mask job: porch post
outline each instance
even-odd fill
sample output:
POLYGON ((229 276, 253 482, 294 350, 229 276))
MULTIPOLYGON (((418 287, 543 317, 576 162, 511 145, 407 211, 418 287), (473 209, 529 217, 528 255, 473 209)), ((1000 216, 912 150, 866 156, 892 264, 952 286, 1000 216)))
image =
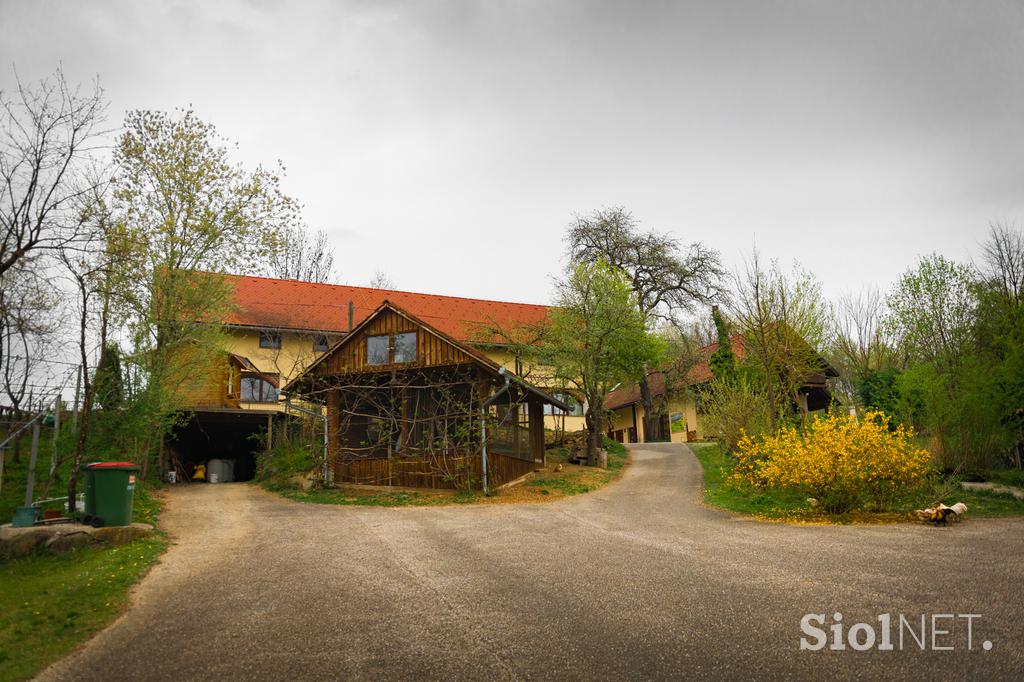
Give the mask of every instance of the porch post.
POLYGON ((528 402, 528 409, 529 439, 531 446, 531 452, 534 463, 546 464, 543 404, 540 401, 532 400, 528 402))

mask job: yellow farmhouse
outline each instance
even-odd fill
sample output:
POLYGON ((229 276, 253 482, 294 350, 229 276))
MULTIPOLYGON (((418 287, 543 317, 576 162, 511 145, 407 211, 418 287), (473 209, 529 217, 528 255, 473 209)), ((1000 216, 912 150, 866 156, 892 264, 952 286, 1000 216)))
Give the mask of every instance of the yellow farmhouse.
POLYGON ((470 346, 489 361, 545 391, 570 408, 568 413, 551 404, 544 404, 544 427, 572 432, 584 428, 583 407, 572 393, 546 376, 542 368, 532 367, 486 329, 510 329, 542 323, 550 312, 547 306, 288 280, 233 275, 225 277, 233 291, 233 310, 223 322, 227 351, 224 363, 210 375, 196 376, 185 389, 192 415, 168 440, 170 455, 182 463, 183 469, 215 457, 235 461, 234 477, 242 481, 253 476, 259 434, 274 428, 275 418, 288 410, 280 389, 307 370, 387 301, 458 342, 470 346))

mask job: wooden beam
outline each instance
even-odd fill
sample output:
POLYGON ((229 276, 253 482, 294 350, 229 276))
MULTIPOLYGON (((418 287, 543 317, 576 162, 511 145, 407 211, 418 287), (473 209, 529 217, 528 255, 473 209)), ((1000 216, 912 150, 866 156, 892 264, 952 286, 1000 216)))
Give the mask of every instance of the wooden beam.
POLYGON ((528 402, 529 430, 529 436, 532 457, 535 463, 546 464, 544 424, 543 403, 539 400, 532 400, 528 402))

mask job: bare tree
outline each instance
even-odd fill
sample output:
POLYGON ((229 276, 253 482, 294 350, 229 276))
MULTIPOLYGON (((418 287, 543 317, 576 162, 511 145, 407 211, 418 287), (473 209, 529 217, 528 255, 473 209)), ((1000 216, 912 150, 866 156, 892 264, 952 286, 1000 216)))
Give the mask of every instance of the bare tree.
MULTIPOLYGON (((21 260, 18 264, 0 275, 0 379, 3 391, 12 409, 15 422, 20 421, 24 405, 30 394, 33 381, 42 377, 50 343, 56 330, 56 325, 51 313, 56 304, 55 297, 49 293, 48 283, 42 281, 38 270, 34 266, 34 258, 30 257, 21 260)), ((20 455, 20 438, 13 444, 13 458, 16 463, 20 455)))
POLYGON ((333 253, 326 232, 319 230, 314 233, 305 225, 298 224, 282 229, 280 237, 280 248, 270 255, 267 271, 271 277, 321 283, 331 283, 337 280, 333 253))
POLYGON ((79 221, 83 228, 82 235, 73 246, 65 245, 58 253, 66 273, 73 284, 76 296, 75 318, 76 326, 76 348, 81 369, 83 395, 73 462, 68 480, 68 503, 70 513, 74 514, 78 473, 84 458, 89 437, 90 425, 95 398, 93 381, 90 372, 90 357, 93 353, 97 310, 93 310, 98 298, 102 299, 108 272, 113 269, 113 257, 106 240, 110 230, 111 215, 104 201, 102 190, 98 190, 90 197, 84 198, 79 210, 79 221))
POLYGON ((53 76, 32 85, 25 85, 19 80, 14 92, 0 92, 0 274, 4 273, 32 252, 58 249, 75 238, 77 223, 73 216, 77 200, 90 192, 89 182, 79 174, 83 164, 88 164, 91 152, 99 146, 106 107, 98 81, 85 91, 69 86, 60 68, 53 76))
POLYGON ((747 356, 753 361, 763 377, 769 402, 769 414, 772 428, 793 408, 802 407, 799 398, 800 389, 809 376, 824 371, 823 361, 817 351, 827 339, 830 322, 830 311, 821 296, 820 284, 808 273, 796 267, 792 276, 785 275, 773 261, 766 271, 756 250, 742 272, 737 273, 735 299, 732 306, 732 316, 740 330, 744 333, 747 356))
POLYGON ((835 307, 833 342, 831 346, 831 356, 839 372, 843 390, 852 397, 855 393, 854 384, 865 379, 872 371, 890 368, 897 363, 896 345, 883 322, 885 311, 885 298, 877 288, 871 287, 855 294, 847 293, 840 298, 835 307))
MULTIPOLYGON (((621 206, 596 211, 588 216, 576 218, 566 235, 571 263, 576 264, 595 261, 599 257, 627 274, 640 312, 649 326, 660 321, 679 326, 683 315, 698 305, 718 301, 723 293, 720 282, 724 273, 718 253, 696 241, 684 249, 676 238, 655 232, 641 232, 635 218, 621 206)), ((646 371, 639 384, 644 411, 644 439, 662 439, 659 417, 646 371)))
POLYGON ((394 283, 387 273, 382 270, 377 270, 374 275, 369 284, 370 288, 383 289, 394 289, 395 285, 394 283))
POLYGON ((990 225, 989 239, 982 245, 984 264, 982 272, 986 279, 995 283, 1000 289, 1002 294, 1015 306, 1020 306, 1024 301, 1024 231, 1017 230, 1014 226, 998 223, 990 225))

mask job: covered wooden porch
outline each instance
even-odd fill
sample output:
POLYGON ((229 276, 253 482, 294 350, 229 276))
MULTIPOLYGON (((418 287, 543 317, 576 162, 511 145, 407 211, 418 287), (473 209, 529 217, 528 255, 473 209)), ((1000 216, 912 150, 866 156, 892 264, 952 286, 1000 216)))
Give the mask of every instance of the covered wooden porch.
POLYGON ((566 410, 567 406, 468 347, 457 342, 397 308, 386 303, 303 374, 284 389, 327 406, 330 468, 335 483, 454 489, 495 489, 544 465, 544 407, 547 403, 566 410))

